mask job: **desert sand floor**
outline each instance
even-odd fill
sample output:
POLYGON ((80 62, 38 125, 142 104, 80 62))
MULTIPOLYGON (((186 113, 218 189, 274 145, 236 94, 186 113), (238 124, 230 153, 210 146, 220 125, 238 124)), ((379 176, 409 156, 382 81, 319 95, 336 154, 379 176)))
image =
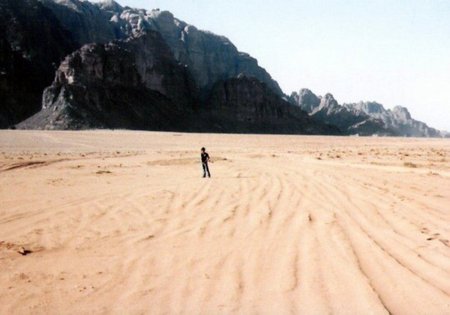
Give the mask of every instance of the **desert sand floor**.
POLYGON ((283 136, 188 134, 114 131, 59 132, 1 131, 0 137, 0 314, 81 314, 85 313, 170 314, 450 314, 450 140, 283 136), (213 160, 211 164, 212 179, 201 178, 200 146, 206 146, 213 160))

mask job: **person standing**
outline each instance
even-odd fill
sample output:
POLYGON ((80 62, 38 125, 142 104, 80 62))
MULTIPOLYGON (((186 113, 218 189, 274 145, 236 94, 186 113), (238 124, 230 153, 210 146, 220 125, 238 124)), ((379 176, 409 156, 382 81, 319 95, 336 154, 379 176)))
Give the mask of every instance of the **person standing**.
POLYGON ((205 148, 203 146, 201 149, 201 159, 203 171, 203 176, 205 179, 207 173, 209 178, 210 177, 211 177, 208 165, 208 163, 210 160, 209 154, 207 153, 205 148))

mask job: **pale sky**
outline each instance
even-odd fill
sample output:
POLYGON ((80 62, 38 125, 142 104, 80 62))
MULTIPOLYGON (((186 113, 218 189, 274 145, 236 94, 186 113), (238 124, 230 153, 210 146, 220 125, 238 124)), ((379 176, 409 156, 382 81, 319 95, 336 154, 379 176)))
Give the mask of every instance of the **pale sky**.
POLYGON ((407 106, 414 118, 421 120, 433 127, 450 131, 450 0, 296 0, 229 0, 225 1, 203 0, 117 0, 120 4, 139 8, 169 10, 178 18, 201 29, 207 30, 228 37, 240 51, 244 51, 255 57, 280 85, 286 95, 305 86, 320 96, 330 91, 339 102, 376 101, 388 108, 398 105, 407 106))

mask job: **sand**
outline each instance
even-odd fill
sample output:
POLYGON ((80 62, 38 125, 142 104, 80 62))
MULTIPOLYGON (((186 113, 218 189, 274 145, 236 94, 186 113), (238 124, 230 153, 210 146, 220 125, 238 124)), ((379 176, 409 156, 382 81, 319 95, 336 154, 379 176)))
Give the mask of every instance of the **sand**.
POLYGON ((422 139, 190 134, 112 131, 68 132, 0 131, 0 314, 124 314, 450 314, 450 140, 422 139), (201 178, 200 146, 206 146, 213 160, 210 166, 213 178, 201 178))

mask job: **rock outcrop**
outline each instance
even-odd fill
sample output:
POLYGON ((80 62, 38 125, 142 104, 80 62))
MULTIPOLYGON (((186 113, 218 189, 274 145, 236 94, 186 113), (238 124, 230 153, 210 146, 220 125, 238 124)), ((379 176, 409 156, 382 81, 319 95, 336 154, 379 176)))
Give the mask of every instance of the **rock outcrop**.
POLYGON ((364 112, 372 118, 382 121, 386 129, 392 130, 391 135, 413 137, 438 137, 442 136, 440 131, 430 127, 424 123, 413 119, 407 108, 401 106, 397 106, 392 109, 385 109, 381 104, 374 102, 359 102, 361 103, 349 104, 344 104, 345 107, 351 109, 364 112))
POLYGON ((1 0, 0 5, 0 98, 1 102, 0 111, 0 128, 6 128, 13 125, 39 111, 41 107, 41 98, 43 89, 51 83, 54 77, 54 71, 67 54, 74 50, 77 46, 70 33, 64 30, 53 13, 39 2, 35 0, 1 0))
POLYGON ((169 48, 157 32, 150 31, 145 34, 135 38, 103 44, 89 44, 68 56, 58 69, 54 83, 44 91, 42 111, 17 126, 21 128, 66 129, 105 128, 146 129, 155 130, 189 130, 187 117, 194 111, 194 100, 191 95, 196 95, 195 89, 187 69, 176 62, 169 48))
POLYGON ((188 66, 193 75, 200 90, 201 90, 205 96, 215 83, 220 80, 224 80, 235 77, 241 74, 254 77, 263 82, 276 93, 280 95, 283 94, 279 86, 264 69, 258 66, 257 60, 245 53, 239 52, 235 46, 225 37, 199 30, 195 27, 184 22, 174 18, 172 14, 168 12, 152 11, 150 14, 150 19, 152 23, 161 34, 172 49, 177 60, 188 66))
POLYGON ((321 99, 314 94, 311 90, 307 89, 302 89, 297 93, 298 92, 293 92, 290 97, 290 101, 296 105, 300 106, 300 108, 308 113, 310 113, 320 105, 321 101, 321 99))
POLYGON ((291 93, 290 101, 304 110, 312 117, 317 120, 325 123, 337 126, 343 133, 353 135, 357 134, 366 136, 370 135, 391 136, 437 137, 441 136, 440 132, 435 129, 428 127, 425 123, 414 120, 406 108, 398 106, 391 110, 386 110, 381 104, 374 102, 363 102, 352 104, 346 104, 340 105, 331 94, 327 94, 323 97, 318 97, 309 90, 303 89, 298 92, 291 93))
POLYGON ((315 134, 319 133, 326 134, 339 134, 339 130, 333 126, 315 122, 302 110, 286 101, 277 94, 264 83, 254 78, 241 75, 236 78, 226 80, 216 83, 211 92, 206 107, 206 114, 209 120, 218 131, 227 132, 255 132, 260 133, 315 134))
MULTIPOLYGON (((215 84, 220 81, 235 77, 241 73, 252 76, 265 83, 278 95, 283 95, 278 85, 263 68, 259 67, 256 60, 247 54, 240 52, 227 38, 203 31, 175 18, 170 12, 155 10, 140 10, 122 6, 111 0, 95 3, 77 0, 6 0, 0 4, 2 21, 0 25, 1 38, 0 43, 1 54, 0 63, 0 94, 7 104, 0 109, 0 128, 8 127, 32 115, 40 109, 42 94, 45 87, 51 84, 56 69, 65 56, 88 43, 105 44, 115 40, 125 40, 131 38, 138 38, 147 33, 158 32, 169 48, 176 62, 187 69, 190 75, 190 84, 195 93, 185 99, 204 102, 215 84)), ((52 106, 48 90, 44 95, 44 111, 52 106)), ((58 79, 50 89, 58 89, 58 79)), ((20 126, 31 126, 29 122, 20 126)), ((67 88, 61 88, 66 95, 67 88)))
POLYGON ((179 64, 158 32, 148 30, 146 34, 126 40, 120 40, 105 44, 89 44, 68 56, 58 69, 54 83, 44 91, 42 111, 18 125, 19 128, 63 129, 112 128, 159 130, 259 133, 274 133, 339 134, 337 128, 313 121, 304 111, 286 101, 264 83, 253 77, 240 76, 217 82, 211 90, 206 101, 199 107, 196 88, 190 77, 189 68, 179 64))
POLYGON ((44 5, 48 6, 61 21, 65 28, 69 30, 77 41, 82 44, 94 42, 99 43, 105 43, 114 39, 122 39, 134 36, 138 36, 148 31, 158 31, 162 36, 171 49, 177 61, 189 67, 191 73, 202 96, 206 96, 211 88, 217 81, 235 77, 241 73, 255 77, 264 82, 278 94, 283 95, 280 87, 263 68, 259 67, 257 60, 245 53, 240 52, 226 37, 203 31, 176 18, 169 11, 135 9, 121 6, 112 0, 96 3, 77 0, 41 0, 44 5))
MULTIPOLYGON (((58 19, 62 26, 71 33, 72 37, 81 45, 88 43, 104 43, 119 38, 123 38, 118 30, 115 29, 115 25, 109 21, 114 12, 110 12, 114 6, 110 9, 106 5, 104 10, 101 3, 93 3, 88 1, 72 0, 39 0, 44 6, 51 10, 58 19)), ((122 8, 118 5, 117 10, 122 8)))
POLYGON ((283 133, 338 133, 337 128, 313 121, 304 111, 283 100, 283 94, 278 85, 263 68, 259 67, 255 59, 239 51, 227 38, 203 31, 177 19, 169 12, 154 10, 150 11, 125 8, 112 1, 93 3, 76 0, 41 0, 53 13, 79 44, 97 42, 93 44, 87 44, 67 57, 57 70, 54 83, 43 92, 42 111, 18 125, 19 128, 64 129, 105 128, 117 128, 159 130, 283 133))
POLYGON ((385 127, 381 121, 373 118, 361 111, 352 109, 339 105, 337 101, 334 98, 332 94, 326 94, 321 100, 320 105, 311 112, 311 114, 315 119, 329 123, 337 126, 344 132, 350 134, 355 134, 367 136, 368 135, 388 135, 389 131, 385 127))

